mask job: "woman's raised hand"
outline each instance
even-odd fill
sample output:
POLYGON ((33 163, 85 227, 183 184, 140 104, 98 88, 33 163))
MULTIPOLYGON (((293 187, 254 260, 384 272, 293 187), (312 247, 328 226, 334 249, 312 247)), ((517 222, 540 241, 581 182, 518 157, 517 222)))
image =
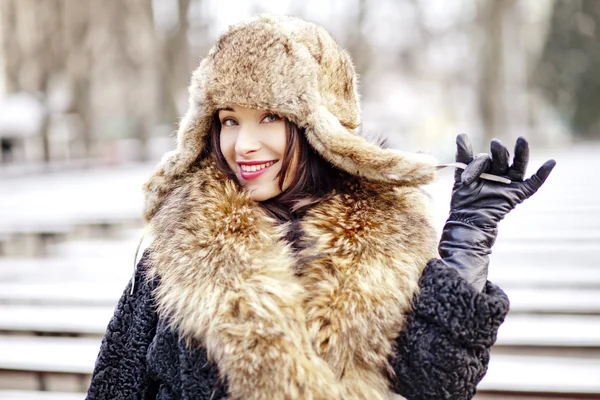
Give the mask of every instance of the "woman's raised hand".
POLYGON ((529 158, 529 144, 523 137, 519 137, 516 143, 513 163, 509 167, 509 152, 501 142, 495 139, 490 144, 491 156, 487 154, 480 154, 474 157, 468 135, 462 134, 457 137, 456 162, 467 164, 464 170, 455 170, 455 176, 451 199, 450 214, 443 230, 439 248, 440 257, 450 266, 458 270, 461 276, 478 289, 482 290, 487 279, 487 270, 489 263, 489 255, 497 235, 497 224, 517 205, 533 195, 545 181, 556 164, 554 160, 548 161, 532 176, 524 181, 525 174, 529 158), (481 173, 486 173, 507 178, 512 182, 508 184, 480 178, 481 173))
POLYGON ((467 135, 463 134, 457 136, 457 143, 456 161, 468 165, 463 171, 456 169, 451 201, 451 213, 461 213, 470 222, 476 223, 480 222, 486 225, 496 224, 517 205, 533 195, 545 181, 556 164, 554 160, 547 161, 533 176, 524 180, 529 158, 529 144, 522 136, 517 139, 513 163, 509 167, 509 150, 497 139, 492 140, 490 145, 491 155, 485 154, 479 154, 474 159, 470 141, 467 135), (501 183, 477 178, 484 172, 511 180, 510 184, 501 183))

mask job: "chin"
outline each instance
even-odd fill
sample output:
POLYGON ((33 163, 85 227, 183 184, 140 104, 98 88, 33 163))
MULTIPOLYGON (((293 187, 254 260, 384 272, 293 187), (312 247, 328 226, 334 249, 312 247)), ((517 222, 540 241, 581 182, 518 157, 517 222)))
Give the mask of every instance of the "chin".
POLYGON ((277 196, 281 193, 279 190, 268 190, 265 188, 259 188, 255 190, 250 189, 250 196, 252 200, 259 202, 265 201, 277 196))

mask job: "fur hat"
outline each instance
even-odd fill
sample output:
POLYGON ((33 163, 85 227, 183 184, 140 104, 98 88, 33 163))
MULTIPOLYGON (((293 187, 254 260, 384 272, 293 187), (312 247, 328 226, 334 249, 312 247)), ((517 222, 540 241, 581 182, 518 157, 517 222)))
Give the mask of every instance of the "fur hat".
POLYGON ((369 180, 409 185, 425 184, 434 178, 435 162, 431 156, 381 148, 361 137, 358 131, 360 123, 360 108, 356 73, 350 57, 324 29, 314 24, 292 17, 262 16, 255 20, 233 26, 221 36, 193 74, 189 90, 189 108, 178 129, 177 148, 166 154, 151 178, 145 185, 145 203, 144 218, 147 223, 159 209, 166 196, 179 185, 180 178, 188 172, 202 154, 207 143, 211 120, 218 109, 235 105, 269 110, 285 117, 304 130, 308 142, 327 160, 342 170, 369 180))

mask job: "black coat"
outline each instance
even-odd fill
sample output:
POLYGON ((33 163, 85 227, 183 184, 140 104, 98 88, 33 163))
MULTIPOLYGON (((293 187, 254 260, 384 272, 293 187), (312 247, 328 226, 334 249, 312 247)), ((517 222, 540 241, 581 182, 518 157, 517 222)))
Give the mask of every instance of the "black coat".
MULTIPOLYGON (((483 294, 479 293, 459 277, 455 270, 447 268, 441 261, 433 259, 429 262, 419 282, 420 294, 415 300, 415 306, 408 318, 406 327, 397 339, 396 355, 390 361, 396 375, 390 379, 394 391, 410 400, 427 399, 470 399, 475 395, 476 386, 486 373, 491 347, 495 342, 498 329, 509 309, 508 297, 497 287, 488 283, 483 294)), ((206 352, 196 345, 191 351, 167 325, 167 321, 158 318, 151 292, 158 282, 145 282, 144 275, 148 267, 147 257, 143 257, 138 267, 134 294, 130 295, 131 283, 126 288, 117 306, 102 343, 87 398, 91 400, 108 399, 222 399, 227 397, 227 383, 220 380, 217 366, 208 359, 206 352)))

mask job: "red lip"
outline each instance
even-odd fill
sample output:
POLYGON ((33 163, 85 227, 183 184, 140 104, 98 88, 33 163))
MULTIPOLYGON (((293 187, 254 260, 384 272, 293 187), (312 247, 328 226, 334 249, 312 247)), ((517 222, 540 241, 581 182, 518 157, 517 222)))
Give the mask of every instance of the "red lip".
POLYGON ((272 161, 277 161, 275 160, 267 160, 265 161, 236 161, 237 164, 242 165, 256 165, 265 164, 272 161))
MULTIPOLYGON (((258 177, 275 165, 276 165, 278 160, 270 160, 272 161, 276 161, 270 166, 257 171, 250 172, 244 171, 240 168, 239 171, 242 178, 246 181, 248 181, 254 179, 258 177)), ((262 164, 270 162, 271 161, 260 161, 258 162, 236 162, 240 165, 253 165, 262 164)))

